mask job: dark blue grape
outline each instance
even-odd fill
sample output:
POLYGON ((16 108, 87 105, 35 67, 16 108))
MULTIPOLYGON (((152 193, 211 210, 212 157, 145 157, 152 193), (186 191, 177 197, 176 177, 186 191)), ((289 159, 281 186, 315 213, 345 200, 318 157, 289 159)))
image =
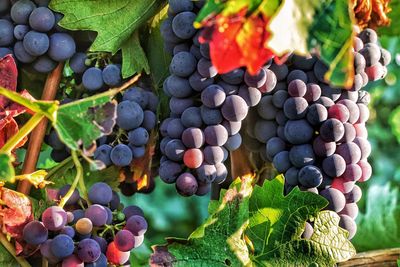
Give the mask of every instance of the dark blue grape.
POLYGON ((187 52, 179 52, 179 53, 175 55, 172 59, 170 66, 170 71, 171 73, 181 77, 188 77, 194 72, 196 68, 197 62, 195 58, 191 53, 187 52))
POLYGON ((197 16, 194 12, 185 11, 180 13, 175 16, 172 22, 172 28, 175 35, 182 39, 188 39, 192 38, 195 34, 196 33, 196 29, 194 28, 193 24, 197 16))
POLYGON ((221 75, 222 81, 223 79, 226 83, 238 85, 242 83, 243 81, 245 72, 241 69, 236 69, 232 71, 221 75))
POLYGON ((144 114, 142 109, 139 104, 135 102, 127 100, 120 102, 117 107, 117 118, 116 122, 119 127, 125 130, 129 130, 134 129, 138 127, 142 124, 144 118, 144 114))
POLYGON ((254 87, 250 87, 243 85, 239 88, 238 95, 240 96, 244 99, 249 107, 253 107, 257 105, 260 101, 262 96, 261 91, 254 87))
POLYGON ((79 52, 77 53, 75 53, 71 58, 69 62, 69 64, 71 68, 74 72, 79 74, 84 72, 87 68, 87 67, 85 63, 87 56, 85 53, 79 52))
POLYGON ((44 243, 48 238, 48 231, 46 227, 44 226, 42 222, 36 221, 31 221, 26 225, 24 226, 22 236, 23 238, 28 244, 33 245, 38 245, 44 243))
POLYGON ((23 40, 23 44, 26 51, 33 56, 39 56, 44 54, 48 51, 49 47, 49 39, 47 35, 46 34, 34 31, 29 31, 25 36, 23 40))
POLYGON ((0 47, 0 58, 1 58, 9 54, 14 55, 13 50, 9 49, 11 48, 0 47))
POLYGON ((149 139, 149 134, 145 128, 140 127, 133 130, 128 133, 128 139, 131 144, 135 146, 139 146, 146 145, 149 139))
POLYGON ((54 255, 51 251, 51 245, 52 239, 48 239, 48 240, 40 245, 40 254, 51 264, 55 264, 59 262, 61 260, 55 256, 54 255))
POLYGON ((110 166, 112 164, 111 159, 110 157, 112 148, 111 146, 107 144, 103 144, 97 148, 94 154, 94 159, 102 161, 106 166, 110 166))
POLYGON ((144 110, 147 105, 149 100, 149 96, 142 88, 138 87, 134 86, 136 87, 132 87, 125 92, 123 96, 123 101, 127 100, 135 102, 140 105, 140 107, 144 110))
POLYGON ((223 183, 226 179, 228 175, 228 171, 225 165, 226 164, 221 163, 217 163, 215 166, 216 170, 216 177, 213 182, 219 184, 223 183))
POLYGON ((276 169, 279 173, 285 173, 291 166, 291 164, 289 158, 289 152, 287 151, 284 151, 280 152, 273 157, 273 164, 276 169))
POLYGON ((111 187, 105 183, 101 182, 97 182, 91 186, 88 192, 88 196, 90 201, 95 204, 107 205, 111 200, 113 195, 111 187))
POLYGON ((170 110, 172 110, 174 114, 179 115, 180 115, 188 108, 194 105, 194 103, 193 99, 189 98, 177 98, 173 97, 170 99, 169 106, 170 110))
POLYGON ((305 84, 308 81, 306 73, 301 70, 296 70, 298 69, 294 70, 293 70, 288 74, 287 79, 287 83, 289 83, 294 80, 298 79, 303 81, 305 84))
POLYGON ((107 257, 103 254, 104 253, 105 253, 105 251, 103 252, 102 250, 103 253, 101 253, 100 257, 94 262, 90 263, 86 263, 85 266, 86 267, 107 267, 107 257))
POLYGON ((205 78, 202 76, 196 71, 189 77, 189 83, 193 90, 200 92, 206 88, 214 83, 214 79, 212 78, 205 78))
POLYGON ((286 183, 292 186, 297 186, 299 183, 298 176, 299 170, 293 166, 286 171, 284 175, 285 180, 285 184, 286 183))
POLYGON ((166 144, 165 149, 165 154, 170 160, 177 161, 181 161, 183 158, 184 153, 186 149, 181 140, 175 139, 173 139, 166 144))
POLYGON ((242 142, 242 138, 240 134, 238 132, 237 134, 230 136, 224 145, 226 149, 230 150, 228 151, 233 151, 237 150, 240 146, 242 142))
POLYGON ((30 15, 35 8, 36 7, 34 3, 28 0, 20 0, 13 4, 11 8, 10 14, 13 21, 18 24, 27 24, 30 15))
POLYGON ((166 43, 173 43, 173 45, 182 41, 183 40, 178 37, 177 37, 172 28, 172 22, 173 18, 169 17, 170 18, 166 18, 162 23, 160 27, 160 31, 163 38, 166 43))
POLYGON ((124 214, 126 219, 128 219, 133 216, 136 215, 138 215, 144 217, 144 214, 141 208, 137 206, 133 205, 132 205, 125 207, 122 211, 124 214))
POLYGON ((222 124, 226 129, 228 132, 228 134, 229 136, 237 134, 240 131, 242 123, 241 121, 236 122, 224 120, 222 123, 222 124))
POLYGON ((284 141, 278 137, 274 137, 270 139, 269 139, 267 143, 266 144, 266 154, 272 158, 277 154, 280 152, 285 150, 286 145, 284 141))
POLYGON ((55 17, 52 11, 46 7, 39 7, 35 9, 34 9, 30 15, 29 18, 29 24, 33 30, 35 30, 41 32, 47 32, 51 30, 54 27, 55 23, 55 17))
MULTIPOLYGON (((23 40, 23 39, 27 32, 28 33, 30 29, 29 26, 25 25, 16 25, 14 29, 14 35, 15 39, 19 40, 23 40)), ((0 38, 0 44, 1 42, 1 36, 0 38)), ((0 23, 1 25, 1 21, 0 23)))
POLYGON ((169 5, 169 12, 173 13, 171 14, 177 14, 186 11, 192 11, 193 9, 193 2, 190 0, 170 0, 168 1, 169 5))
POLYGON ((200 107, 201 117, 205 125, 215 125, 220 123, 223 121, 223 117, 221 113, 220 109, 217 109, 209 108, 203 105, 203 106, 200 107))
POLYGON ((102 88, 104 84, 103 81, 102 76, 102 72, 99 68, 95 67, 91 67, 85 71, 82 77, 82 83, 85 88, 90 91, 96 91, 102 88))
POLYGON ((248 107, 245 101, 239 96, 235 95, 231 95, 226 97, 224 104, 223 104, 221 109, 223 117, 227 120, 232 121, 240 121, 244 119, 247 115, 248 111, 248 107))
POLYGON ((120 144, 113 148, 110 155, 111 161, 112 161, 114 165, 122 167, 127 166, 130 164, 133 158, 133 155, 131 150, 128 145, 120 144))
POLYGON ((74 221, 73 219, 72 224, 75 224, 79 219, 84 218, 84 211, 81 209, 76 209, 78 210, 73 210, 72 213, 74 217, 74 221))
POLYGON ((41 55, 43 56, 38 57, 33 64, 33 68, 38 72, 43 73, 48 73, 55 69, 57 65, 57 62, 56 62, 51 59, 46 55, 41 55))
POLYGON ((65 258, 73 254, 74 248, 74 243, 72 239, 72 238, 67 235, 63 234, 58 234, 60 235, 55 236, 52 241, 50 245, 50 249, 54 256, 58 258, 65 258))
POLYGON ((146 233, 148 226, 147 222, 143 216, 137 215, 133 215, 128 218, 126 222, 125 229, 131 232, 134 236, 138 236, 143 235, 146 233))
POLYGON ((77 248, 77 256, 84 262, 90 263, 94 262, 99 259, 99 258, 101 254, 101 250, 99 245, 95 240, 91 239, 88 238, 83 240, 78 243, 77 248))
POLYGON ((60 232, 60 234, 64 234, 70 236, 72 238, 74 238, 75 234, 75 231, 73 227, 69 226, 65 226, 60 232))
POLYGON ((272 120, 275 118, 278 111, 278 110, 274 105, 272 101, 273 101, 273 97, 270 95, 266 95, 262 97, 259 103, 259 105, 257 105, 257 111, 259 116, 264 119, 268 120, 272 120))
POLYGON ((303 187, 310 188, 317 187, 322 183, 323 177, 320 169, 315 166, 311 165, 301 168, 298 174, 298 179, 301 185, 305 186, 303 187))
POLYGON ((55 33, 50 36, 50 42, 48 54, 52 59, 58 62, 62 62, 70 58, 75 54, 76 50, 76 45, 74 40, 69 34, 65 33, 55 33))
POLYGON ((211 78, 215 77, 218 73, 216 68, 213 66, 211 61, 204 58, 201 58, 198 62, 197 66, 197 70, 200 75, 205 78, 211 78))
POLYGON ((171 184, 169 183, 174 183, 179 175, 182 173, 182 169, 181 165, 175 162, 167 160, 168 161, 163 162, 160 167, 159 170, 159 175, 162 180, 166 183, 171 184))
POLYGON ((58 136, 57 132, 54 130, 53 129, 47 137, 47 142, 53 149, 57 150, 61 150, 65 149, 65 145, 63 144, 58 136))
POLYGON ((203 151, 204 157, 205 162, 206 162, 211 165, 215 165, 224 161, 224 150, 219 146, 206 146, 203 151))
POLYGON ((147 111, 144 111, 144 117, 142 125, 143 129, 144 127, 147 131, 151 131, 156 127, 157 121, 157 117, 155 113, 149 110, 145 110, 147 111))
POLYGON ((198 183, 196 179, 192 174, 188 173, 184 173, 180 175, 176 181, 176 188, 179 194, 183 195, 184 196, 191 196, 195 194, 197 192, 198 188, 198 183))
POLYGON ((119 65, 113 64, 109 64, 103 69, 102 74, 103 80, 105 84, 111 87, 115 87, 121 83, 122 79, 121 73, 121 69, 119 65))
POLYGON ((189 97, 192 93, 193 91, 189 83, 188 79, 179 77, 180 76, 172 75, 168 77, 166 84, 168 92, 173 96, 178 98, 182 98, 189 97))
POLYGON ((210 85, 202 91, 201 96, 201 100, 203 104, 204 105, 210 108, 215 108, 220 106, 224 103, 226 96, 224 91, 223 88, 217 85, 210 85))
MULTIPOLYGON (((181 121, 184 126, 188 128, 192 127, 196 127, 198 128, 202 126, 202 117, 200 112, 200 108, 196 107, 190 107, 183 112, 181 117, 181 121)), ((221 117, 222 119, 222 114, 221 117)))
POLYGON ((291 162, 294 166, 299 168, 304 167, 304 166, 313 164, 315 161, 315 154, 314 154, 312 146, 309 144, 305 144, 301 145, 296 145, 291 148, 289 154, 289 158, 291 162))

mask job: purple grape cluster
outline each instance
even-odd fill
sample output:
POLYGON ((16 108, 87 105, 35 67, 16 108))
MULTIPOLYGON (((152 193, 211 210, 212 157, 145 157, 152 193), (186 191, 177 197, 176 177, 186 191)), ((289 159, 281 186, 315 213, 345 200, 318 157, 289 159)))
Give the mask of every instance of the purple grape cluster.
POLYGON ((160 127, 160 133, 163 138, 160 144, 160 149, 163 155, 159 171, 160 178, 167 183, 175 183, 177 191, 184 196, 190 196, 195 194, 201 196, 207 194, 210 190, 212 183, 222 183, 228 175, 228 171, 224 163, 227 159, 230 151, 238 149, 243 141, 240 132, 242 121, 247 115, 249 108, 258 104, 261 98, 261 91, 266 85, 271 86, 274 82, 266 71, 257 76, 252 76, 243 69, 237 69, 219 76, 216 69, 211 63, 208 44, 200 44, 198 39, 200 32, 193 28, 193 24, 196 14, 203 3, 188 0, 182 1, 170 1, 169 3, 169 17, 161 24, 161 33, 165 41, 165 47, 173 56, 170 66, 170 76, 165 80, 163 88, 166 95, 170 97, 169 106, 171 112, 168 118, 163 121, 160 127))
POLYGON ((355 38, 354 49, 354 57, 355 77, 353 87, 349 90, 331 87, 324 78, 328 68, 317 56, 304 57, 293 54, 285 65, 272 64, 269 68, 275 75, 278 82, 273 90, 262 95, 259 105, 251 110, 245 122, 244 143, 249 150, 256 153, 266 161, 272 162, 275 169, 285 177, 285 193, 289 192, 297 185, 302 189, 323 195, 329 202, 328 209, 338 212, 341 218, 340 225, 349 231, 349 239, 353 237, 356 231, 355 219, 358 213, 357 201, 361 199, 361 189, 354 183, 367 181, 371 176, 372 171, 367 159, 371 152, 371 146, 367 139, 368 134, 365 124, 369 117, 368 104, 370 100, 368 92, 361 90, 368 82, 383 78, 386 74, 386 66, 390 61, 390 53, 377 45, 377 34, 371 29, 366 29, 355 38))
MULTIPOLYGON (((26 243, 32 246, 37 246, 38 250, 43 257, 47 259, 50 264, 60 264, 64 266, 96 266, 121 265, 129 261, 130 251, 140 246, 143 242, 145 233, 148 226, 141 209, 136 206, 128 206, 124 208, 120 201, 118 194, 105 183, 99 182, 92 185, 88 192, 89 206, 80 196, 76 189, 67 201, 65 208, 54 206, 49 207, 42 213, 41 220, 35 220, 28 223, 23 230, 23 238, 26 243)), ((66 185, 59 190, 57 198, 62 199, 70 189, 70 185, 66 185)))
POLYGON ((117 87, 123 84, 123 80, 121 70, 121 58, 120 54, 112 56, 108 53, 90 53, 78 52, 73 55, 69 61, 69 65, 75 75, 75 80, 79 82, 88 92, 93 93, 106 90, 109 88, 117 87))
POLYGON ((15 1, 3 0, 0 4, 0 58, 7 54, 12 54, 20 63, 31 64, 34 70, 41 73, 48 73, 56 67, 58 62, 63 62, 72 57, 76 49, 76 45, 72 36, 56 24, 61 20, 62 15, 54 12, 48 8, 49 1, 34 0, 34 2, 29 0, 21 0, 15 1))
MULTIPOLYGON (((143 157, 145 154, 151 131, 155 129, 158 121, 157 117, 158 97, 151 91, 143 89, 135 86, 128 89, 123 95, 121 100, 117 106, 117 113, 116 126, 112 135, 103 137, 97 140, 97 148, 94 153, 94 159, 102 161, 106 167, 112 166, 123 167, 129 166, 133 160, 143 157)), ((45 138, 46 143, 52 147, 51 157, 57 162, 62 161, 70 156, 70 151, 60 140, 56 132, 53 129, 45 138)))

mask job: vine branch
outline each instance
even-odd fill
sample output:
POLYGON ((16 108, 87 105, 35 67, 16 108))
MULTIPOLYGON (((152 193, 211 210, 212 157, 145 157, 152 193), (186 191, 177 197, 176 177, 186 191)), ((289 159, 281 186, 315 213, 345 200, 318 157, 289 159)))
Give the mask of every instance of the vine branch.
POLYGON ((1 243, 6 249, 15 259, 20 265, 22 267, 31 267, 31 266, 27 260, 25 258, 17 256, 16 253, 14 246, 9 242, 4 234, 0 232, 0 241, 1 243))

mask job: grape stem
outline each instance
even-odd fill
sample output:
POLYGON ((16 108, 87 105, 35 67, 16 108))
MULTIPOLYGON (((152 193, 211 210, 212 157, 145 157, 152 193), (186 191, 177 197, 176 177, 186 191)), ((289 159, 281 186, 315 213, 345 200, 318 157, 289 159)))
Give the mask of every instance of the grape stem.
POLYGON ((19 264, 22 267, 31 267, 31 266, 27 260, 25 258, 17 256, 16 253, 14 246, 9 242, 4 234, 0 232, 0 241, 1 243, 6 249, 15 259, 19 264))
MULTIPOLYGON (((79 160, 79 158, 77 152, 72 150, 71 152, 72 158, 74 162, 76 170, 76 175, 74 180, 70 188, 66 194, 63 198, 62 197, 58 206, 62 208, 63 208, 66 203, 72 195, 78 184, 84 183, 83 180, 83 168, 79 160)), ((86 197, 86 191, 82 192, 86 197)))
POLYGON ((67 158, 56 166, 49 171, 45 179, 46 180, 51 180, 52 176, 55 174, 62 168, 68 164, 72 162, 72 157, 69 157, 67 158))
POLYGON ((36 113, 36 114, 32 116, 29 120, 13 137, 9 139, 5 145, 0 149, 0 153, 9 154, 11 154, 12 150, 33 130, 40 122, 44 117, 44 115, 40 113, 36 113))

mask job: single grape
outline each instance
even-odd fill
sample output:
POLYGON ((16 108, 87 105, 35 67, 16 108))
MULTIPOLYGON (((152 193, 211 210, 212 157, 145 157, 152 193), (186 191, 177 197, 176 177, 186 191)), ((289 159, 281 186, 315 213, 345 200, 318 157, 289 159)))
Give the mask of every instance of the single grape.
POLYGON ((108 64, 102 71, 102 77, 105 84, 111 87, 115 87, 121 83, 122 79, 121 72, 121 68, 119 65, 113 64, 108 64))
POLYGON ((338 146, 335 153, 341 156, 345 160, 346 164, 355 164, 360 161, 361 157, 361 151, 358 145, 352 142, 348 142, 350 143, 344 143, 338 146))
POLYGON ((42 222, 36 221, 32 221, 30 222, 24 226, 22 234, 23 239, 29 244, 32 245, 38 245, 44 243, 48 238, 48 231, 47 229, 42 222))
POLYGON ((334 118, 331 118, 322 123, 320 130, 320 135, 323 140, 327 142, 336 142, 340 140, 343 136, 345 130, 342 122, 334 118))
POLYGON ((273 103, 273 96, 269 95, 265 95, 267 96, 262 97, 258 105, 257 106, 257 112, 260 117, 267 120, 272 120, 275 118, 278 111, 278 110, 273 103))
MULTIPOLYGON (((201 58, 198 62, 197 66, 197 70, 200 75, 205 78, 211 78, 215 77, 218 73, 216 68, 213 66, 211 61, 207 59, 203 58, 201 58)), ((201 54, 201 49, 200 52, 201 54)))
POLYGON ((370 164, 366 161, 364 160, 360 160, 357 164, 361 167, 362 171, 362 175, 360 179, 357 181, 364 182, 368 180, 369 180, 372 174, 372 168, 370 164))
POLYGON ((167 78, 166 83, 167 89, 170 94, 175 97, 180 98, 190 97, 193 91, 187 78, 183 78, 176 75, 172 75, 167 78))
POLYGON ((134 236, 130 231, 126 230, 119 230, 115 236, 114 241, 116 246, 118 250, 125 252, 132 250, 135 246, 135 240, 134 236))
POLYGON ((197 16, 194 12, 185 11, 176 15, 173 19, 172 24, 172 28, 175 35, 182 39, 188 39, 192 38, 195 34, 196 33, 196 29, 194 28, 193 24, 197 16))
POLYGON ((23 40, 23 45, 26 51, 33 56, 39 56, 44 54, 48 51, 50 43, 48 36, 46 34, 34 31, 29 31, 25 36, 23 40))
POLYGON ((125 92, 123 96, 123 101, 127 100, 135 102, 140 105, 140 107, 144 110, 148 104, 149 102, 149 96, 148 92, 139 87, 133 86, 135 87, 132 87, 125 92))
POLYGON ((259 88, 258 89, 263 93, 267 93, 271 92, 276 88, 277 80, 276 76, 274 72, 266 68, 264 68, 264 70, 266 73, 266 82, 259 88))
POLYGON ((58 62, 62 62, 70 58, 75 54, 76 50, 76 45, 74 40, 69 34, 65 33, 55 33, 50 36, 50 41, 48 53, 49 57, 58 62))
POLYGON ((225 101, 221 109, 223 117, 227 120, 232 121, 240 121, 244 119, 247 115, 248 111, 248 107, 245 101, 240 96, 234 95, 230 95, 232 96, 227 96, 225 101))
POLYGON ((246 71, 244 77, 244 81, 248 86, 258 88, 262 87, 266 82, 267 77, 266 72, 264 69, 260 69, 260 71, 255 75, 250 74, 248 71, 246 71))
POLYGON ((214 83, 214 79, 212 78, 205 78, 202 76, 196 71, 189 77, 189 83, 193 90, 200 92, 206 88, 206 87, 211 85, 214 83))
MULTIPOLYGON (((29 26, 25 25, 16 25, 14 29, 14 35, 15 39, 22 41, 23 39, 27 32, 28 33, 30 29, 29 26)), ((0 43, 2 43, 1 39, 4 38, 7 35, 1 35, 4 36, 4 37, 0 37, 0 43)), ((3 31, 6 31, 7 29, 8 28, 4 28, 3 31)), ((2 24, 1 20, 0 22, 0 26, 2 24)))
POLYGON ((70 59, 69 64, 71 68, 75 73, 80 74, 84 72, 87 68, 85 62, 87 58, 87 56, 86 54, 81 52, 76 52, 70 59))
POLYGON ((98 204, 95 204, 88 207, 85 212, 85 217, 89 219, 93 224, 93 226, 97 226, 99 227, 105 225, 107 221, 108 217, 108 215, 106 209, 102 206, 98 204))
MULTIPOLYGON (((149 139, 149 134, 145 128, 140 127, 128 132, 128 139, 131 144, 135 146, 140 146, 145 145, 148 143, 149 139)), ((172 135, 171 137, 173 137, 172 135)))
POLYGON ((75 231, 73 227, 69 226, 65 226, 60 232, 60 234, 65 234, 71 237, 72 238, 74 238, 75 234, 75 231))
POLYGON ((289 152, 287 151, 284 151, 280 152, 273 157, 273 164, 276 169, 277 169, 278 173, 285 173, 290 167, 291 169, 291 164, 289 158, 289 152))
POLYGON ((254 134, 256 139, 260 142, 265 143, 271 138, 277 135, 277 124, 273 121, 262 120, 258 120, 255 125, 254 128, 254 134))
POLYGON ((312 146, 309 144, 305 144, 301 145, 296 145, 291 148, 289 153, 289 157, 290 161, 294 166, 299 168, 304 167, 304 166, 313 164, 315 161, 315 154, 314 154, 312 146))
POLYGON ((224 160, 224 153, 223 149, 219 146, 206 146, 203 151, 204 155, 204 159, 208 164, 213 165, 220 163, 224 160))
POLYGON ((328 113, 327 109, 321 104, 315 103, 309 107, 308 112, 306 117, 308 122, 312 125, 315 126, 319 125, 328 119, 328 113))
POLYGON ((240 68, 231 71, 227 73, 222 74, 221 76, 222 80, 226 82, 226 83, 238 85, 242 83, 244 78, 244 74, 245 72, 241 69, 240 68))
POLYGON ((57 63, 49 58, 49 57, 45 55, 41 55, 43 56, 38 57, 33 64, 33 68, 38 72, 43 73, 48 73, 55 69, 57 65, 57 63))
POLYGON ((284 136, 290 143, 295 144, 304 144, 309 142, 312 138, 314 132, 312 128, 309 123, 305 120, 289 120, 286 124, 284 128, 284 136))
POLYGON ((94 204, 97 204, 106 205, 112 200, 113 196, 112 190, 110 186, 105 183, 101 182, 97 182, 91 186, 88 192, 88 197, 90 201, 94 204))
POLYGON ((228 133, 226 129, 222 125, 218 124, 218 125, 207 126, 204 130, 205 141, 208 145, 217 146, 221 146, 225 144, 228 139, 228 133))
POLYGON ((310 223, 306 222, 305 224, 305 228, 303 234, 302 232, 302 237, 305 239, 310 239, 312 236, 314 232, 313 228, 310 223))
POLYGON ((30 15, 29 18, 29 24, 33 30, 35 30, 41 32, 47 32, 51 30, 54 27, 55 23, 55 19, 54 14, 51 10, 46 7, 39 7, 35 9, 34 9, 30 15))
POLYGON ((84 217, 84 211, 81 209, 76 209, 72 211, 72 213, 74 217, 73 222, 72 220, 72 224, 76 224, 76 222, 80 219, 84 217))
POLYGON ((99 258, 101 254, 101 250, 99 244, 94 240, 89 238, 83 240, 78 243, 77 248, 77 255, 83 262, 88 263, 92 263, 99 259, 99 258))
POLYGON ((48 208, 42 213, 42 221, 44 225, 48 230, 53 231, 58 231, 62 229, 67 223, 67 215, 65 211, 60 207, 56 206, 52 206, 48 208))
POLYGON ((165 149, 165 154, 170 160, 177 161, 181 161, 183 158, 184 153, 186 149, 186 148, 182 142, 182 141, 177 139, 173 139, 166 144, 165 149))
POLYGON ((102 88, 104 84, 102 76, 102 72, 99 68, 95 67, 91 67, 91 68, 85 70, 82 77, 82 83, 85 88, 90 91, 96 91, 102 88))
POLYGON ((297 186, 299 183, 298 175, 299 173, 299 169, 295 168, 296 167, 291 167, 286 171, 284 175, 285 181, 288 184, 293 186, 297 186))
POLYGON ((205 164, 204 164, 197 168, 196 171, 198 180, 203 183, 210 183, 214 181, 216 179, 217 171, 215 167, 215 165, 205 164))
POLYGON ((79 257, 74 254, 73 254, 63 259, 63 260, 61 264, 62 267, 74 266, 75 267, 84 267, 84 263, 79 257))
POLYGON ((341 176, 344 172, 346 168, 346 163, 342 156, 341 156, 337 154, 334 154, 330 156, 323 160, 322 165, 323 171, 328 175, 332 177, 337 177, 341 176))
POLYGON ((183 159, 184 164, 189 168, 194 169, 200 167, 203 162, 204 158, 203 154, 201 150, 196 148, 192 148, 185 151, 183 159))
POLYGON ((301 168, 298 174, 298 179, 301 185, 305 186, 306 188, 310 188, 317 187, 322 183, 323 177, 320 169, 315 166, 311 165, 301 168))
POLYGON ((58 258, 65 258, 71 255, 74 251, 74 243, 72 239, 72 238, 67 235, 63 234, 58 234, 60 235, 55 236, 51 242, 50 247, 50 249, 54 256, 58 258))
POLYGON ((301 80, 299 79, 298 79, 291 81, 288 85, 288 92, 290 96, 295 97, 304 97, 307 91, 307 87, 305 83, 301 80))
POLYGON ((20 24, 27 24, 30 15, 35 8, 35 4, 31 1, 27 0, 19 0, 21 1, 17 1, 12 5, 10 13, 12 19, 15 23, 20 24))
POLYGON ((106 166, 110 166, 112 164, 111 159, 110 157, 112 148, 111 146, 107 144, 103 144, 97 148, 94 154, 94 159, 102 161, 106 166))
POLYGON ((134 215, 138 215, 144 217, 144 215, 143 210, 139 207, 134 205, 130 205, 125 207, 122 212, 123 212, 127 220, 128 219, 134 215))
POLYGON ((326 142, 319 136, 315 138, 313 142, 313 149, 315 154, 320 157, 328 157, 334 154, 336 149, 336 143, 334 142, 326 142))
POLYGON ((304 98, 300 97, 293 97, 289 98, 285 101, 283 109, 285 114, 289 119, 294 120, 303 118, 306 116, 308 108, 308 104, 307 102, 304 98))
POLYGON ((215 165, 216 171, 216 177, 213 182, 217 184, 222 184, 226 179, 228 175, 228 171, 226 167, 223 163, 218 163, 215 165))
POLYGON ((49 239, 40 245, 40 254, 51 264, 55 264, 59 262, 61 260, 55 256, 54 255, 51 251, 51 245, 52 239, 49 239))
POLYGON ((339 226, 343 228, 349 232, 348 239, 352 239, 354 236, 357 230, 357 226, 354 220, 349 216, 342 214, 344 215, 340 215, 340 219, 339 226))
POLYGON ((182 99, 173 97, 170 99, 169 106, 170 110, 173 110, 176 115, 180 115, 188 108, 194 105, 194 103, 193 99, 189 98, 186 98, 182 99))
POLYGON ((335 211, 336 212, 340 212, 344 207, 346 203, 346 201, 344 195, 338 190, 334 188, 329 188, 322 190, 320 193, 320 195, 326 198, 329 202, 328 207, 327 205, 326 209, 335 211))
POLYGON ((242 142, 242 138, 240 134, 238 133, 229 137, 228 138, 227 142, 224 144, 225 148, 229 150, 230 151, 234 151, 238 149, 241 146, 242 142))
POLYGON ((304 81, 302 82, 307 83, 307 77, 306 73, 301 70, 291 70, 287 77, 287 82, 289 83, 294 80, 298 79, 304 81))
POLYGON ((362 191, 360 187, 356 185, 355 184, 353 188, 350 192, 345 194, 346 202, 349 203, 355 203, 359 201, 361 199, 362 195, 362 191))

